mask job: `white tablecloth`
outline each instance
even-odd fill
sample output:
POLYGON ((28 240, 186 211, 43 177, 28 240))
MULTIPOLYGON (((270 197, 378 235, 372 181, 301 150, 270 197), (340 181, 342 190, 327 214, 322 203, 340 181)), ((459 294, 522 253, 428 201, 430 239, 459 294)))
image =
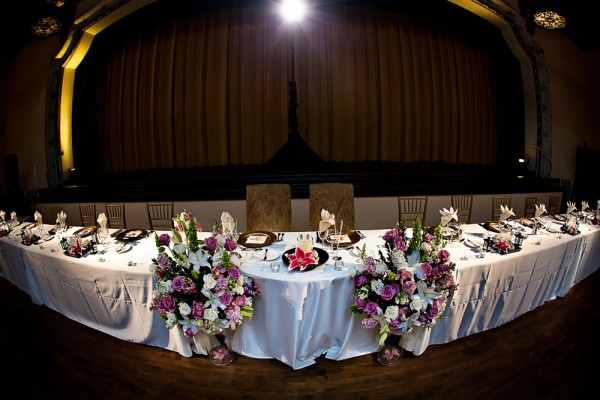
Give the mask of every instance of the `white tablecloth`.
MULTIPOLYGON (((19 239, 12 236, 0 239, 0 273, 31 296, 33 302, 47 306, 78 322, 124 340, 169 349, 187 357, 195 353, 206 354, 206 350, 215 343, 212 337, 198 348, 177 329, 167 329, 157 312, 149 311, 152 298, 153 278, 149 270, 151 259, 157 254, 153 237, 139 240, 128 253, 108 252, 106 262, 99 262, 100 255, 90 255, 78 259, 66 256, 59 250, 57 238, 40 245, 23 246, 19 239), (136 266, 127 266, 129 256, 136 266)), ((347 268, 336 272, 331 261, 311 271, 286 271, 284 264, 278 274, 271 271, 270 262, 254 259, 244 262, 242 271, 255 279, 262 293, 254 302, 255 314, 229 335, 228 340, 235 352, 251 357, 277 359, 296 369, 312 365, 321 354, 330 359, 341 360, 377 351, 378 329, 362 329, 360 317, 353 316, 349 311, 353 296, 353 280, 348 276, 347 267, 358 266, 357 258, 348 251, 340 249, 347 268)), ((401 345, 416 355, 420 354, 431 344, 441 344, 502 325, 558 296, 564 296, 572 286, 594 272, 600 265, 600 230, 597 226, 581 225, 581 234, 575 236, 553 234, 545 235, 542 245, 535 245, 533 237, 526 239, 521 252, 504 255, 488 253, 485 258, 461 259, 465 247, 461 244, 449 246, 453 260, 457 263, 456 278, 459 285, 442 319, 431 330, 415 331, 401 338, 401 345)), ((367 238, 357 243, 374 249, 383 242, 380 236, 388 229, 363 231, 367 238)), ((290 232, 285 234, 285 241, 272 244, 269 248, 280 253, 288 246, 295 245, 298 233, 290 232)), ((464 225, 465 235, 480 235, 485 231, 480 225, 464 225)))

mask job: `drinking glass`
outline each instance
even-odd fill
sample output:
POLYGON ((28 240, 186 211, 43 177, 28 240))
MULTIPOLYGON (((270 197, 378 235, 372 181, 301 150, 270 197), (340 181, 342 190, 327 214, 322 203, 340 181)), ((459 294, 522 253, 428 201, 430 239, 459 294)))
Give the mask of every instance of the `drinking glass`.
POLYGON ((108 238, 108 229, 106 228, 99 228, 96 233, 98 245, 98 252, 100 255, 99 261, 102 262, 106 261, 106 260, 103 255, 106 253, 106 245, 108 238))
POLYGON ((45 228, 43 224, 41 223, 39 223, 36 227, 39 234, 40 239, 44 240, 45 236, 45 228))
POLYGON ((343 228, 343 220, 336 220, 334 224, 328 229, 328 233, 327 240, 335 251, 333 258, 335 260, 341 260, 341 256, 338 255, 339 249, 339 241, 342 234, 343 228))
MULTIPOLYGON (((318 233, 319 238, 322 245, 327 248, 328 243, 327 239, 329 232, 329 227, 328 229, 320 230, 318 233)), ((328 250, 328 253, 332 253, 333 252, 328 250)))

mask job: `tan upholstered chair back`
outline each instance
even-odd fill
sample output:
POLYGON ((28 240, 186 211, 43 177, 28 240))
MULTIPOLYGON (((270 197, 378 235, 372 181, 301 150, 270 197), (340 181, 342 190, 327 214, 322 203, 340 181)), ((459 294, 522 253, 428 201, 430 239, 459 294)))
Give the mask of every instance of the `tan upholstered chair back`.
POLYGON ((549 203, 547 209, 547 213, 550 215, 554 215, 559 214, 560 205, 559 204, 559 196, 549 196, 549 203))
POLYGON ((325 209, 336 217, 336 220, 343 219, 343 230, 354 230, 355 224, 354 185, 349 183, 318 183, 309 185, 309 230, 318 230, 319 223, 321 219, 321 210, 325 209))
POLYGON ((292 222, 291 199, 291 188, 289 184, 269 183, 271 184, 255 184, 246 186, 246 231, 262 230, 276 232, 281 232, 290 231, 292 222))

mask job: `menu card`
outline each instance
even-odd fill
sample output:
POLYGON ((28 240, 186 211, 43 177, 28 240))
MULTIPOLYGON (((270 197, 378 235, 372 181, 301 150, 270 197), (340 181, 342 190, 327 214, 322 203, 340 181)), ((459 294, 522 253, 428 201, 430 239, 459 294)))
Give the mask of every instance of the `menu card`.
POLYGON ((245 243, 248 244, 264 244, 269 236, 262 234, 252 234, 248 236, 247 237, 245 243))

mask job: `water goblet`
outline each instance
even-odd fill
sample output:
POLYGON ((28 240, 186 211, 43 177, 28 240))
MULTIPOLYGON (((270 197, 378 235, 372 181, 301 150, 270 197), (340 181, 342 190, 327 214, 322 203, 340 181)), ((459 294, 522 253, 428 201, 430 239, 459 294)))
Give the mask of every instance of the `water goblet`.
POLYGON ((99 228, 96 233, 96 235, 98 246, 98 254, 100 254, 99 262, 105 262, 106 260, 103 255, 106 253, 106 243, 108 239, 108 229, 106 228, 99 228))
POLYGON ((330 227, 329 232, 327 239, 331 246, 335 251, 333 258, 335 260, 341 260, 341 256, 339 256, 339 246, 340 236, 342 235, 343 227, 343 220, 336 220, 332 226, 330 227))

